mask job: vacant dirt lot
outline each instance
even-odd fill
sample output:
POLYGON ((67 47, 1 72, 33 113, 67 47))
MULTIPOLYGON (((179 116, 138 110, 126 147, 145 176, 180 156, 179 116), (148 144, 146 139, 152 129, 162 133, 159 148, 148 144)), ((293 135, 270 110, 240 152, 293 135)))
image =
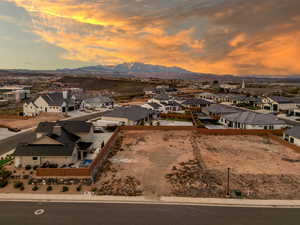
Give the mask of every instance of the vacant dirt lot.
POLYGON ((193 131, 123 131, 114 147, 111 157, 98 181, 99 194, 143 195, 151 197, 158 197, 164 195, 203 197, 225 197, 227 182, 227 168, 231 168, 230 179, 230 193, 232 197, 270 199, 300 199, 300 154, 265 137, 251 136, 212 136, 202 135, 193 131))
POLYGON ((61 119, 65 118, 63 114, 53 113, 43 113, 38 116, 33 118, 27 119, 9 119, 1 118, 0 123, 0 127, 7 127, 14 128, 25 129, 37 126, 40 122, 53 121, 61 120, 61 119))

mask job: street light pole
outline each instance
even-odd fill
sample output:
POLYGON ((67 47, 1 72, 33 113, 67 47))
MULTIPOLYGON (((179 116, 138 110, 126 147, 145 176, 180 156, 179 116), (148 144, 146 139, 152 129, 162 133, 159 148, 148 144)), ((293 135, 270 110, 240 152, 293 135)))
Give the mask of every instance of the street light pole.
POLYGON ((230 168, 228 168, 227 171, 227 191, 226 196, 229 197, 230 195, 230 168))

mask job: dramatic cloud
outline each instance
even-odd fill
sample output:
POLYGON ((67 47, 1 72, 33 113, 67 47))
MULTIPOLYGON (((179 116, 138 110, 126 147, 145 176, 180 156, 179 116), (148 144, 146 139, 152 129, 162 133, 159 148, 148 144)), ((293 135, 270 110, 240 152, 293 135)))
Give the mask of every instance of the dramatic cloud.
POLYGON ((61 57, 69 59, 106 64, 135 61, 172 66, 179 66, 193 71, 223 74, 227 73, 238 74, 291 74, 300 73, 300 64, 296 62, 300 57, 300 0, 294 0, 206 0, 74 0, 7 0, 25 9, 32 15, 33 31, 46 41, 67 50, 67 54, 61 57))

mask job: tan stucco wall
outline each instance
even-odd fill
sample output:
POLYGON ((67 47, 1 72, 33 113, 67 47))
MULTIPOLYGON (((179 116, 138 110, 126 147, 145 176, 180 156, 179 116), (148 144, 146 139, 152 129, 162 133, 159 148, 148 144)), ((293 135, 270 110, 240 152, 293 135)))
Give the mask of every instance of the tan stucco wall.
POLYGON ((123 123, 128 124, 128 119, 126 118, 122 118, 112 117, 108 117, 104 116, 103 115, 102 120, 114 121, 121 122, 125 122, 123 123))

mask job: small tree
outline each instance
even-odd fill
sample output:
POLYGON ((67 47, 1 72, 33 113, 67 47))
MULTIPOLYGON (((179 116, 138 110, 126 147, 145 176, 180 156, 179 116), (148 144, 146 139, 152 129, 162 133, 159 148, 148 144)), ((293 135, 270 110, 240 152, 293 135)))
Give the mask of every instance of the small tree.
POLYGON ((31 170, 32 166, 31 168, 31 165, 26 165, 25 168, 25 170, 31 170))
POLYGON ((32 187, 32 191, 37 191, 38 189, 38 187, 36 185, 32 187))
POLYGON ((70 190, 69 189, 67 186, 63 186, 62 188, 62 192, 66 192, 70 190))
POLYGON ((0 181, 0 188, 5 188, 3 187, 7 186, 8 182, 7 179, 3 180, 2 178, 0 181))
POLYGON ((47 189, 47 191, 52 191, 53 190, 52 186, 48 186, 47 189))
POLYGON ((79 185, 76 189, 76 191, 80 192, 82 189, 81 185, 79 185))
POLYGON ((18 189, 19 188, 23 187, 24 186, 23 182, 17 181, 14 183, 14 188, 18 189))

